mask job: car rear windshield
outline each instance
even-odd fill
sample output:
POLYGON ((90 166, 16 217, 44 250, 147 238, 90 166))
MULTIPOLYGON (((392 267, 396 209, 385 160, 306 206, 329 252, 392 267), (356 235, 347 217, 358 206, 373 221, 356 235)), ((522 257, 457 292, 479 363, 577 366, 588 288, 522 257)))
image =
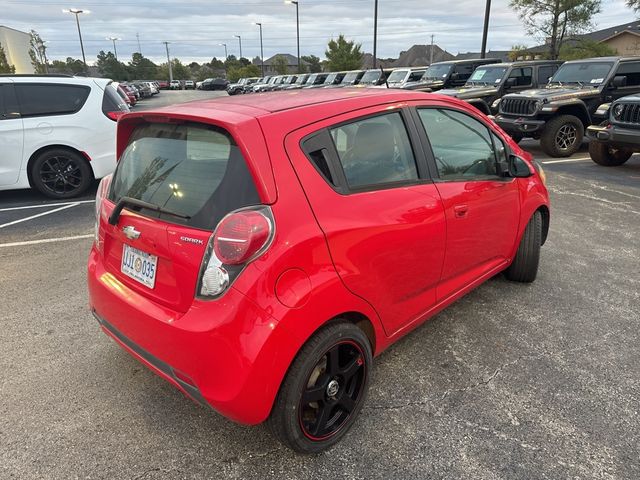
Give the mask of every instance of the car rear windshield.
POLYGON ((142 210, 141 214, 200 229, 212 230, 227 213, 242 207, 259 204, 260 199, 247 164, 233 138, 225 131, 215 127, 192 123, 182 124, 164 124, 154 123, 141 125, 133 131, 128 145, 121 157, 113 179, 109 198, 116 203, 123 197, 129 197, 156 205, 167 211, 188 217, 182 218, 164 213, 142 210))
POLYGON ((128 108, 125 101, 121 97, 116 88, 113 84, 109 84, 105 87, 103 96, 102 109, 103 113, 118 111, 128 112, 128 108))

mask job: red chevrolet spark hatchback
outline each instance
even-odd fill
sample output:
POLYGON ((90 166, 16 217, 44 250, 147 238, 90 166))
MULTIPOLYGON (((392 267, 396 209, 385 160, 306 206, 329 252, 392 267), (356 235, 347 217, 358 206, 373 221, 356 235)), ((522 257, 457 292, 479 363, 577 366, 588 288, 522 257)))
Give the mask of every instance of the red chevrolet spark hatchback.
POLYGON ((354 422, 365 400, 374 356, 458 298, 503 270, 512 281, 531 282, 536 278, 540 250, 549 228, 549 201, 542 169, 489 119, 464 103, 448 97, 395 90, 324 90, 319 89, 210 100, 125 115, 118 123, 118 165, 115 173, 101 182, 97 195, 95 242, 87 265, 91 308, 102 329, 137 359, 193 399, 240 423, 256 424, 266 420, 276 437, 299 452, 318 452, 337 442, 354 422))

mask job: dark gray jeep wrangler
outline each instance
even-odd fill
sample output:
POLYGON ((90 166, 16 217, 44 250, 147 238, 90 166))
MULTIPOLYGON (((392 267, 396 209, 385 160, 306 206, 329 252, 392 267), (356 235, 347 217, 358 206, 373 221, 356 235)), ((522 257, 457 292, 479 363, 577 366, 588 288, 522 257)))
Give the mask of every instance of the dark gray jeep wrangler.
POLYGON ((590 156, 595 163, 605 166, 618 166, 624 164, 633 154, 640 151, 640 95, 632 95, 618 100, 612 104, 609 110, 609 120, 602 125, 588 127, 587 134, 590 140, 589 147, 590 156))
POLYGON ((542 60, 543 61, 521 61, 510 63, 502 63, 480 66, 474 72, 463 87, 451 89, 440 90, 438 93, 458 98, 471 104, 484 113, 488 115, 497 113, 500 100, 506 94, 520 92, 524 90, 545 86, 563 62, 542 60))
POLYGON ((500 126, 517 140, 523 137, 540 138, 542 150, 548 155, 554 157, 569 157, 580 148, 586 127, 605 121, 608 117, 609 104, 615 100, 630 94, 640 93, 640 57, 603 57, 591 59, 566 62, 561 66, 545 88, 528 90, 515 94, 505 95, 500 102, 499 113, 495 119, 500 126))

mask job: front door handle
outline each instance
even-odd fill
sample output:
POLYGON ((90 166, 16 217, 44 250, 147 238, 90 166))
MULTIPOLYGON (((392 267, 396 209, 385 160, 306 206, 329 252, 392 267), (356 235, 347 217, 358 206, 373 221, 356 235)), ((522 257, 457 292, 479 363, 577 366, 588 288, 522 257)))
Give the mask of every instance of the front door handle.
POLYGON ((466 216, 468 212, 468 205, 458 205, 454 207, 454 213, 456 218, 462 218, 466 216))

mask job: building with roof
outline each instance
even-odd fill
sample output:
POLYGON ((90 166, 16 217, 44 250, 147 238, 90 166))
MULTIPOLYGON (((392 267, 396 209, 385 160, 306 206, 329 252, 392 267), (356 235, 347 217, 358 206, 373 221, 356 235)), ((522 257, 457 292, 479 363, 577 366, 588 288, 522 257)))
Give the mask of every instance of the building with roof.
MULTIPOLYGON (((640 20, 631 22, 585 34, 571 36, 565 39, 563 45, 568 46, 574 46, 585 40, 604 44, 608 46, 620 56, 640 56, 640 20)), ((524 50, 528 56, 539 58, 545 55, 549 50, 549 43, 547 43, 524 50)))
MULTIPOLYGON (((276 63, 275 61, 277 57, 284 57, 287 61, 287 69, 288 73, 297 73, 298 69, 298 61, 296 56, 286 53, 279 53, 269 58, 264 60, 264 75, 273 75, 278 73, 276 69, 276 63)), ((255 57, 252 61, 253 64, 259 68, 261 67, 261 62, 259 57, 255 57)), ((301 59, 300 63, 305 67, 307 67, 308 63, 301 59)))
POLYGON ((31 62, 31 58, 29 54, 31 37, 29 33, 24 32, 8 27, 0 25, 0 44, 4 51, 9 65, 14 65, 16 74, 32 74, 36 72, 31 62))
MULTIPOLYGON (((510 62, 510 51, 506 50, 490 50, 486 52, 485 58, 497 58, 504 62, 510 62)), ((465 53, 459 53, 455 56, 455 60, 462 60, 477 59, 481 58, 481 52, 467 52, 465 53)))

